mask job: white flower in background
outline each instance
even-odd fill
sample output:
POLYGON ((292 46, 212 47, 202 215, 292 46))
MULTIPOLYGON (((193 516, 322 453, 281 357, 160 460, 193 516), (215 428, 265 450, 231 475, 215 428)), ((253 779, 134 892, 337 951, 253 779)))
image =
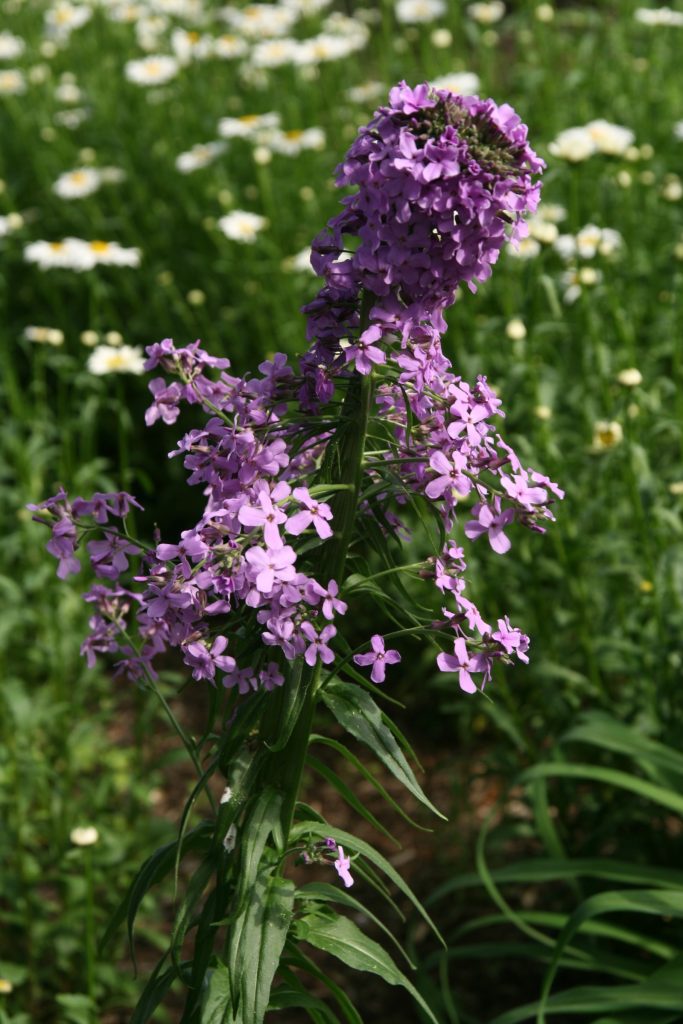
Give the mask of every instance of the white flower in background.
POLYGON ((478 2, 467 5, 467 13, 471 18, 481 24, 490 25, 498 22, 505 16, 505 4, 500 0, 489 0, 489 2, 478 2))
POLYGON ((557 225, 536 214, 532 214, 526 221, 530 237, 543 244, 548 245, 555 242, 559 233, 557 225))
POLYGON ((64 343, 64 335, 62 329, 29 325, 24 330, 23 335, 24 339, 30 342, 40 344, 47 344, 55 347, 60 346, 64 343))
POLYGON ((100 174, 95 168, 78 168, 60 175, 51 188, 62 199, 74 199, 84 197, 92 194, 98 190, 101 184, 100 174))
POLYGON ((472 72, 453 72, 448 74, 443 75, 431 80, 431 84, 434 89, 446 89, 458 95, 465 96, 476 95, 481 85, 478 75, 472 72))
POLYGON ((176 27, 171 34, 171 47, 180 64, 188 64, 192 59, 200 60, 207 59, 213 55, 213 38, 207 35, 203 35, 196 31, 191 31, 176 27))
POLYGON ((87 367, 90 373, 98 376, 116 373, 126 373, 140 375, 144 372, 145 359, 141 347, 135 347, 128 345, 113 346, 105 344, 101 344, 94 348, 87 361, 87 367))
POLYGON ((235 59, 244 56, 248 50, 248 46, 245 40, 238 36, 233 34, 224 34, 214 39, 213 44, 213 51, 215 56, 221 59, 235 59))
POLYGON ((137 23, 146 13, 146 8, 139 4, 127 2, 121 3, 113 3, 106 6, 106 15, 109 20, 120 23, 137 23))
POLYGON ((138 60, 128 61, 125 65, 124 72, 127 79, 136 84, 146 86, 152 86, 166 83, 177 75, 179 68, 178 60, 168 55, 157 54, 138 60))
POLYGON ((84 94, 75 82, 69 81, 62 81, 56 86, 54 94, 57 101, 66 104, 77 104, 82 102, 84 94))
POLYGON ((305 150, 322 150, 325 146, 325 133, 321 128, 313 127, 307 129, 283 131, 276 129, 266 133, 259 137, 259 141, 278 154, 290 156, 295 156, 305 150))
POLYGON ((71 130, 77 130, 90 116, 90 111, 82 107, 76 107, 56 112, 53 119, 56 125, 65 127, 71 130))
POLYGON ((628 128, 613 124, 603 119, 596 119, 588 123, 585 127, 598 152, 609 155, 622 156, 635 141, 635 134, 628 128))
POLYGON ((84 243, 93 255, 96 264, 108 266, 120 266, 139 267, 141 255, 139 248, 124 248, 119 243, 99 240, 95 240, 84 243))
POLYGON ((89 348, 92 348, 97 345, 100 339, 98 332, 91 329, 82 331, 80 335, 80 340, 83 345, 89 348))
POLYGON ((24 219, 22 215, 16 212, 12 212, 6 215, 0 215, 0 238, 4 237, 15 231, 20 229, 24 224, 24 219))
POLYGON ((218 219, 217 225, 228 239, 242 243, 251 244, 255 242, 258 235, 267 225, 267 219, 260 215, 247 211, 235 210, 218 219))
POLYGON ((295 38, 286 37, 265 40, 254 45, 251 55, 251 65, 255 68, 260 69, 264 68, 269 69, 295 63, 300 45, 295 38))
POLYGON ((20 56, 25 51, 25 41, 21 38, 8 31, 2 31, 0 34, 0 60, 12 60, 20 56))
POLYGON ((398 22, 404 24, 413 24, 428 23, 444 15, 446 6, 443 0, 397 0, 395 7, 395 14, 398 22))
POLYGON ((637 368, 631 367, 633 368, 625 368, 617 373, 616 378, 617 380, 622 386, 630 388, 640 386, 643 379, 642 374, 637 368))
POLYGON ((548 145, 548 149, 552 156, 572 162, 580 162, 589 158, 596 152, 597 148, 595 142, 585 127, 572 127, 559 133, 553 141, 548 145))
POLYGON ((567 218, 567 209, 560 204, 545 202, 541 202, 534 215, 550 223, 556 224, 561 222, 567 218))
POLYGON ((600 420, 594 424, 591 451, 596 453, 605 451, 617 445, 623 441, 623 429, 620 423, 616 421, 604 421, 600 420))
POLYGON ((541 245, 537 240, 529 236, 520 239, 517 245, 512 244, 507 247, 507 252, 510 257, 522 260, 528 260, 537 256, 541 251, 541 245))
POLYGON ((96 260, 87 243, 80 239, 72 237, 68 237, 60 241, 49 242, 41 240, 31 243, 24 248, 24 257, 27 262, 36 263, 41 270, 48 270, 56 268, 72 269, 79 272, 91 269, 95 266, 96 260))
POLYGON ((652 26, 683 27, 683 13, 675 11, 668 7, 657 8, 659 9, 638 8, 634 13, 635 19, 641 23, 652 26))
POLYGON ((683 198, 683 184, 678 176, 674 174, 668 174, 665 178, 662 188, 662 194, 663 198, 670 202, 676 202, 683 198))
POLYGON ((553 21, 555 16, 555 11, 553 7, 550 3, 541 3, 535 8, 534 13, 536 19, 542 23, 549 23, 553 21))
POLYGON ((322 21, 322 32, 344 37, 353 43, 353 48, 358 51, 366 45, 371 35, 367 24, 355 18, 349 17, 338 12, 333 12, 322 21))
POLYGON ((300 67, 310 67, 324 62, 342 59, 348 56, 359 48, 356 37, 323 33, 298 43, 294 54, 293 63, 300 67))
POLYGON ((168 18, 162 15, 152 15, 141 18, 135 25, 135 33, 138 44, 142 49, 149 53, 159 49, 161 37, 167 29, 169 24, 168 18))
POLYGON ((307 246, 296 254, 284 260, 281 267, 287 272, 308 273, 312 275, 315 273, 311 264, 311 248, 307 246))
POLYGON ((211 164, 215 159, 226 151, 227 143, 218 141, 195 145, 188 151, 179 154, 175 161, 175 167, 180 173, 188 174, 211 164))
POLYGON ((675 138, 683 142, 683 119, 674 123, 673 128, 673 133, 675 138))
POLYGON ((26 92, 26 81, 22 72, 18 69, 0 69, 0 95, 20 95, 26 92))
POLYGON ((14 990, 14 986, 12 982, 8 979, 4 977, 0 977, 0 994, 10 994, 14 990))
POLYGON ((579 269, 572 268, 562 273, 560 280, 565 289, 563 297, 565 304, 570 305, 574 303, 580 296, 584 287, 593 287, 602 282, 602 272, 592 267, 583 267, 579 269))
POLYGON ((92 16, 92 10, 89 6, 72 4, 67 0, 59 0, 45 12, 44 21, 48 34, 61 41, 67 41, 72 31, 81 27, 89 21, 92 16))
POLYGON ((221 119, 218 124, 218 134, 224 138, 253 138, 263 130, 278 128, 280 124, 280 116, 276 111, 263 114, 257 114, 243 115, 239 117, 226 117, 221 119))
POLYGON ((505 332, 507 337, 511 340, 516 341, 520 341, 526 338, 527 334, 527 330, 523 321, 519 318, 512 318, 506 325, 505 332))
POLYGON ((153 11, 162 13, 193 24, 204 22, 206 15, 205 5, 204 0, 149 0, 149 6, 153 11))
POLYGON ((81 826, 73 829, 70 833, 70 840, 72 844, 81 847, 86 847, 96 844, 99 840, 99 831, 93 826, 81 826))
POLYGON ((332 4, 332 0, 281 0, 283 6, 295 11, 298 17, 312 17, 319 14, 332 4))
POLYGON ((231 6, 222 7, 218 13, 236 32, 251 39, 264 39, 287 35, 298 19, 300 13, 293 8, 269 3, 257 3, 240 8, 231 6))
POLYGON ((387 90, 385 84, 374 80, 369 80, 364 83, 348 88, 345 94, 347 99, 353 103, 363 105, 370 103, 386 94, 387 90))

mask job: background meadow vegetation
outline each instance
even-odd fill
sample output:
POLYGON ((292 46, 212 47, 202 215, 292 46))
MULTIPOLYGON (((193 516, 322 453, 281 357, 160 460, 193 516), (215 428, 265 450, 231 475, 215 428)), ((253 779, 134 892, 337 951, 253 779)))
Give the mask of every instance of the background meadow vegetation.
MULTIPOLYGON (((239 374, 279 349, 293 355, 306 344, 300 306, 317 291, 306 249, 338 204, 331 171, 393 82, 428 80, 511 103, 529 125, 531 143, 548 161, 541 208, 518 252, 508 252, 478 295, 463 294, 450 313, 446 350, 465 379, 484 372, 504 400, 509 438, 525 459, 560 482, 568 494, 547 537, 515 535, 510 558, 477 548, 477 601, 493 615, 502 606, 532 639, 531 665, 499 673, 485 696, 467 697, 416 648, 390 687, 405 706, 405 728, 428 768, 424 785, 451 820, 433 835, 400 830, 405 848, 391 855, 429 905, 449 944, 439 952, 417 927, 395 923, 416 951, 419 985, 443 1021, 486 1024, 536 1019, 539 998, 556 1020, 656 1024, 683 1020, 683 891, 681 637, 683 622, 683 347, 681 317, 683 270, 683 6, 642 8, 637 1, 462 3, 458 0, 282 0, 278 4, 222 5, 205 0, 1 0, 0 13, 0 465, 3 542, 0 548, 0 1022, 126 1022, 145 977, 145 952, 163 948, 171 884, 147 900, 139 934, 141 980, 134 979, 123 940, 99 952, 101 931, 142 859, 173 836, 192 778, 151 698, 79 658, 88 612, 80 600, 85 578, 56 579, 43 532, 23 508, 64 486, 71 493, 124 488, 142 498, 144 530, 158 523, 170 540, 201 500, 184 486, 182 466, 166 457, 177 436, 162 426, 144 428, 143 346, 168 336, 229 356, 239 374)), ((170 668, 163 689, 191 730, 207 695, 170 668)), ((374 980, 364 991, 369 1022, 422 1019, 374 980)), ((312 777, 307 799, 333 799, 312 777)))

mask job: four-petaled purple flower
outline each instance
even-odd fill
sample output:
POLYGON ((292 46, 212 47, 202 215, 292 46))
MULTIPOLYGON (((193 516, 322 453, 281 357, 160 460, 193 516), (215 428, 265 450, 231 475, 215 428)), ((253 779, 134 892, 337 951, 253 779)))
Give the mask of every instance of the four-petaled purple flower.
POLYGON ((297 555, 289 545, 278 548, 268 548, 252 547, 246 553, 245 558, 251 568, 256 590, 263 594, 271 594, 276 580, 283 582, 291 581, 296 575, 294 564, 297 555))
POLYGON ((386 666, 400 662, 402 655, 395 649, 386 650, 383 636, 376 634, 371 637, 372 652, 354 655, 353 661, 360 666, 372 665, 371 680, 375 683, 383 683, 385 680, 386 666))
POLYGON ((478 688, 472 677, 471 673, 485 672, 485 676, 482 685, 486 682, 490 673, 490 659, 485 655, 481 653, 470 654, 464 637, 457 637, 454 643, 454 654, 442 652, 437 656, 437 663, 442 672, 458 672, 460 686, 465 692, 472 693, 476 692, 478 688))
POLYGON ((499 497, 495 497, 492 506, 482 503, 476 503, 472 510, 477 518, 466 523, 464 529, 465 534, 469 539, 474 540, 486 532, 492 549, 499 554, 507 552, 511 546, 511 542, 504 532, 504 528, 514 521, 515 515, 514 510, 509 508, 501 512, 501 502, 499 497))
POLYGON ((283 545, 278 526, 286 521, 287 517, 284 511, 273 504, 273 497, 277 500, 287 497, 289 493, 288 485, 278 485, 273 490, 272 495, 265 487, 260 490, 258 496, 259 507, 246 504, 241 506, 238 513, 239 522, 246 526, 263 526, 263 534, 266 545, 269 549, 281 548, 283 545), (275 492, 285 490, 287 491, 279 495, 275 492))
POLYGON ((299 535, 312 524, 319 537, 324 540, 332 536, 332 530, 328 522, 332 520, 332 513, 328 504, 316 501, 310 494, 307 487, 296 487, 293 492, 293 496, 304 508, 292 516, 287 523, 287 532, 295 536, 299 535))
POLYGON ((326 643, 336 635, 336 628, 331 625, 325 626, 318 634, 311 622, 303 622, 301 626, 302 635, 310 642, 304 653, 305 662, 310 666, 314 666, 318 658, 325 664, 331 664, 334 660, 334 653, 326 643))

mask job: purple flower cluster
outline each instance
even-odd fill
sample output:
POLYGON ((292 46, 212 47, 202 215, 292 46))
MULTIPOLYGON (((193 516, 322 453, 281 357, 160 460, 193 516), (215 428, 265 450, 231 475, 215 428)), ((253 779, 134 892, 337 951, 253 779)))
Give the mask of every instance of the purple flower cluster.
MULTIPOLYGON (((154 661, 169 648, 179 649, 194 678, 236 688, 241 695, 282 685, 285 660, 327 666, 335 663, 336 618, 347 611, 342 579, 328 578, 326 546, 340 535, 330 503, 335 485, 322 471, 339 423, 340 393, 371 375, 375 439, 364 455, 357 526, 370 519, 373 530, 406 534, 400 511, 416 494, 429 503, 449 539, 426 558, 421 575, 433 582, 443 606, 443 619, 424 623, 424 631, 451 648, 436 657, 440 670, 455 674, 468 693, 486 685, 496 660, 527 659, 528 639, 503 616, 492 627, 467 595, 467 562, 463 543, 486 536, 493 551, 501 555, 512 546, 507 532, 514 522, 543 533, 562 490, 545 476, 525 466, 493 426, 502 404, 483 376, 473 386, 455 374, 440 345, 444 311, 459 284, 485 279, 504 242, 524 233, 523 212, 534 209, 539 192, 531 177, 543 166, 526 142, 526 130, 510 107, 403 84, 391 91, 390 101, 360 133, 338 171, 338 184, 359 187, 315 244, 313 262, 326 285, 307 309, 311 346, 296 372, 280 354, 260 365, 258 376, 232 377, 227 360, 211 358, 196 343, 180 349, 169 339, 148 348, 147 368, 166 372, 149 383, 153 398, 145 421, 175 423, 182 401, 201 408, 205 420, 183 437, 173 455, 183 457, 189 484, 201 486, 207 502, 199 520, 174 543, 159 542, 144 551, 129 538, 124 519, 135 499, 123 493, 69 501, 64 491, 33 509, 54 531, 47 548, 59 559, 59 576, 77 571, 76 546, 97 529, 103 535, 86 546, 99 583, 85 596, 95 609, 83 650, 90 663, 99 652, 119 652, 119 668, 133 678, 155 673, 154 661), (132 556, 140 557, 140 568, 126 588, 118 582, 132 556), (350 259, 342 259, 343 235, 358 241, 350 259), (131 610, 140 642, 129 641, 131 610)), ((369 650, 352 658, 379 684, 401 656, 374 633, 369 650)))
POLYGON ((312 266, 326 281, 318 296, 307 306, 309 338, 314 344, 304 363, 309 371, 308 401, 323 401, 331 395, 331 377, 351 364, 362 374, 387 359, 380 341, 397 333, 404 341, 425 325, 444 331, 443 310, 454 301, 457 289, 463 282, 476 291, 476 282, 487 279, 505 241, 516 241, 528 232, 523 215, 536 209, 541 186, 533 178, 545 166, 527 143, 527 128, 510 106, 421 85, 411 90, 404 81, 391 90, 389 101, 360 132, 337 170, 337 186, 356 186, 357 192, 343 200, 344 209, 313 242, 312 266), (363 293, 374 297, 368 323, 361 325, 360 306, 363 293))

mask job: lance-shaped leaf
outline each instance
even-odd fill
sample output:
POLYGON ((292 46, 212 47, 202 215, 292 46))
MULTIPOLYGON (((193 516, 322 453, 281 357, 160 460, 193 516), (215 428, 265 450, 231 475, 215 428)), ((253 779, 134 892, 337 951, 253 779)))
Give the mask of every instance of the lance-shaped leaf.
POLYGON ((296 929, 299 939, 333 955, 353 969, 368 972, 384 979, 389 985, 400 985, 409 992, 430 1020, 437 1024, 437 1020, 429 1007, 415 987, 397 967, 387 952, 376 942, 368 937, 349 919, 333 913, 324 915, 306 915, 297 921, 296 929))
POLYGON ((410 766, 391 731, 384 722, 380 710, 369 694, 358 687, 335 680, 324 689, 322 696, 325 703, 340 724, 355 738, 368 745, 375 754, 400 782, 423 804, 440 817, 445 818, 430 801, 420 786, 410 766))

